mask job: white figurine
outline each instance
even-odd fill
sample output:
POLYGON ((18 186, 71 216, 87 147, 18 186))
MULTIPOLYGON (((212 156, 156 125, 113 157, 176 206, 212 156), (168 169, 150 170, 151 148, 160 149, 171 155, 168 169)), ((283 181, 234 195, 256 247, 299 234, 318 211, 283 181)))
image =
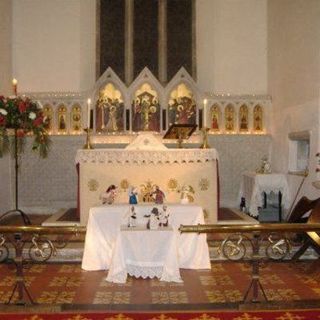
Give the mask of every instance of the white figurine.
POLYGON ((100 197, 102 199, 102 203, 105 204, 113 204, 115 200, 115 198, 117 194, 117 187, 115 185, 111 185, 107 188, 106 192, 102 193, 100 197))
POLYGON ((132 206, 131 209, 131 213, 129 213, 128 222, 128 226, 129 228, 134 227, 136 227, 136 221, 137 217, 134 206, 132 206))
POLYGON ((157 208, 155 207, 154 207, 149 215, 146 215, 144 216, 149 218, 147 225, 147 229, 153 230, 157 230, 159 226, 159 212, 157 208))
POLYGON ((272 172, 271 167, 271 165, 269 161, 268 160, 267 156, 265 156, 261 159, 261 163, 260 168, 257 169, 256 172, 262 174, 270 174, 272 172))
POLYGON ((137 199, 138 191, 136 187, 132 186, 129 189, 128 196, 129 194, 129 204, 136 204, 138 203, 137 199))
POLYGON ((169 223, 169 212, 167 210, 167 206, 163 206, 163 210, 161 212, 160 210, 159 217, 159 226, 162 227, 167 227, 169 223))
POLYGON ((181 191, 180 203, 182 204, 186 204, 190 202, 193 202, 193 196, 192 198, 191 193, 195 193, 194 192, 193 188, 189 185, 184 185, 181 189, 180 193, 181 191))

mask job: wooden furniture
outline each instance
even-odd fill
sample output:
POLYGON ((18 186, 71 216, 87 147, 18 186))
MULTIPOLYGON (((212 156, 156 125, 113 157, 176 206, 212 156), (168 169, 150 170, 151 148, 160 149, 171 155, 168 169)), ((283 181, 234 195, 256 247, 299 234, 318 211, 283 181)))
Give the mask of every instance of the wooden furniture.
MULTIPOLYGON (((305 252, 309 247, 313 248, 317 253, 320 257, 320 238, 319 234, 315 232, 310 231, 305 233, 306 236, 303 244, 301 248, 296 252, 292 258, 292 260, 298 260, 305 252)), ((307 221, 307 223, 320 223, 320 200, 316 198, 312 203, 313 208, 307 221)))
POLYGON ((314 199, 316 200, 311 200, 304 196, 297 202, 297 203, 293 209, 289 214, 287 218, 287 222, 299 223, 300 222, 305 222, 309 219, 307 218, 303 218, 304 215, 309 211, 315 208, 316 204, 320 201, 320 198, 314 199))

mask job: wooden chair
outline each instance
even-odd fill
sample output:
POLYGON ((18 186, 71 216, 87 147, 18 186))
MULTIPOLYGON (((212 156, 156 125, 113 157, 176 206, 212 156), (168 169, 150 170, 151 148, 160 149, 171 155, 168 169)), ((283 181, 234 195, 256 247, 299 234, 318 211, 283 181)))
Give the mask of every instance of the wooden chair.
MULTIPOLYGON (((312 247, 317 253, 320 257, 320 237, 318 233, 311 231, 309 231, 305 233, 306 236, 303 244, 300 249, 296 252, 292 258, 292 260, 298 260, 305 252, 309 247, 312 247)), ((307 221, 307 223, 320 223, 320 199, 317 199, 315 203, 313 208, 307 221)))
POLYGON ((307 197, 303 196, 297 203, 291 212, 286 220, 290 223, 290 222, 295 223, 307 222, 308 218, 302 218, 304 214, 311 210, 315 208, 316 204, 320 201, 320 198, 313 200, 308 199, 307 197))

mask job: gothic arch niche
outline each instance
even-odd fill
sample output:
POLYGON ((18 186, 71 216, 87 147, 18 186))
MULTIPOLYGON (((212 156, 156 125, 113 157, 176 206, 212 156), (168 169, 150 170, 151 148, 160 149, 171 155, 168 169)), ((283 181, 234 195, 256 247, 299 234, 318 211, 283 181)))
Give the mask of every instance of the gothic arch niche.
POLYGON ((231 133, 229 132, 234 132, 235 128, 235 109, 233 105, 232 104, 228 104, 225 108, 225 131, 231 133))
POLYGON ((249 120, 249 113, 247 105, 244 104, 240 106, 239 111, 239 131, 242 132, 248 132, 249 128, 248 122, 249 120))
POLYGON ((263 130, 263 111, 262 106, 258 104, 258 105, 255 106, 253 110, 253 130, 256 132, 262 132, 263 130))
POLYGON ((121 92, 113 83, 110 82, 100 89, 98 99, 96 103, 96 131, 101 132, 118 132, 124 130, 124 123, 125 119, 124 112, 124 101, 121 92))
POLYGON ((72 133, 77 134, 81 133, 82 125, 81 126, 82 119, 81 106, 78 104, 74 104, 71 109, 70 125, 71 131, 72 133))
POLYGON ((220 131, 221 125, 221 111, 220 106, 216 103, 212 105, 210 111, 210 129, 215 132, 216 132, 220 131))
POLYGON ((196 124, 196 103, 194 99, 193 93, 186 84, 182 83, 177 85, 175 89, 171 91, 169 100, 168 105, 168 118, 169 126, 173 124, 196 124))
POLYGON ((54 122, 53 115, 53 107, 49 104, 45 104, 43 108, 43 114, 47 119, 47 130, 49 134, 52 134, 54 129, 54 127, 53 120, 54 122))
POLYGON ((65 105, 61 104, 58 108, 57 111, 57 115, 58 133, 61 134, 66 134, 67 132, 67 109, 65 105))
POLYGON ((131 112, 132 120, 132 130, 136 132, 141 131, 153 131, 160 132, 160 111, 159 96, 156 90, 148 83, 144 83, 134 92, 134 98, 132 102, 132 108, 131 112))

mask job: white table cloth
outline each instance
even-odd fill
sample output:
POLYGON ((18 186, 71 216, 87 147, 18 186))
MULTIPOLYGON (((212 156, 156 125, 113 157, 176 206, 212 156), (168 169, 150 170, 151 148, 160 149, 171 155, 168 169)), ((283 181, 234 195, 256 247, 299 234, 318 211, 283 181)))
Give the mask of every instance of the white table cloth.
POLYGON ((145 226, 140 227, 138 226, 133 228, 122 227, 117 237, 108 274, 106 280, 111 282, 120 283, 125 283, 127 278, 127 274, 137 277, 148 278, 152 278, 156 277, 163 281, 182 282, 180 275, 177 248, 177 233, 170 227, 160 228, 157 230, 147 230, 145 226))
POLYGON ((287 180, 284 174, 275 173, 269 174, 259 174, 252 172, 245 172, 242 177, 240 188, 239 197, 244 197, 246 202, 246 208, 248 208, 249 212, 253 217, 259 216, 258 207, 263 207, 263 191, 267 194, 272 192, 277 193, 282 192, 282 203, 286 209, 289 207, 289 189, 287 180))
MULTIPOLYGON (((87 228, 82 264, 82 268, 86 270, 109 270, 112 260, 112 255, 115 248, 117 237, 120 232, 121 225, 127 225, 128 214, 132 205, 124 204, 116 204, 114 205, 104 205, 91 208, 87 228)), ((210 269, 209 249, 206 239, 206 234, 186 233, 177 235, 178 257, 179 267, 190 269, 210 269)), ((166 204, 170 213, 169 224, 176 233, 180 225, 192 225, 203 224, 204 220, 202 208, 196 205, 166 204)), ((161 205, 149 204, 135 205, 135 210, 137 214, 137 225, 146 224, 147 220, 144 215, 150 213, 153 207, 161 208, 161 205)), ((143 247, 139 249, 143 250, 143 247)))

